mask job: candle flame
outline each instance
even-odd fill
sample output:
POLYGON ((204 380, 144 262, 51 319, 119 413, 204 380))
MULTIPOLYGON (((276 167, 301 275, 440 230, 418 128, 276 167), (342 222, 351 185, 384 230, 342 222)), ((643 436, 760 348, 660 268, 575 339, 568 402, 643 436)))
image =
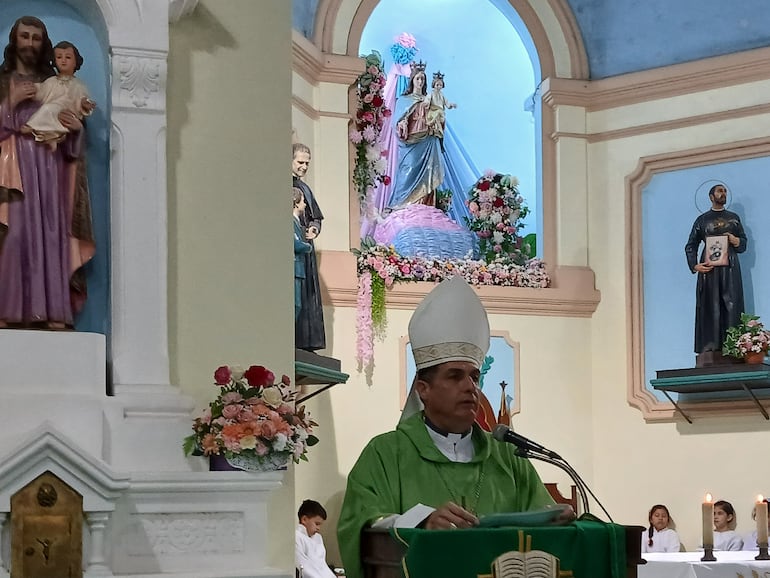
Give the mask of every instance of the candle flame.
POLYGON ((713 498, 711 494, 709 493, 707 493, 705 497, 705 502, 707 503, 711 503, 713 500, 713 498))
POLYGON ((764 498, 762 494, 758 494, 756 499, 758 504, 764 501, 764 498))

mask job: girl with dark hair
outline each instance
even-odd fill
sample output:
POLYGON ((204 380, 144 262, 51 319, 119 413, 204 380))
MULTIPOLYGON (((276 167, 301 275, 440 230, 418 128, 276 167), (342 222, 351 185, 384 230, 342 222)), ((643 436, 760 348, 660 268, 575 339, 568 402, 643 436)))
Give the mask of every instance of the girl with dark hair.
POLYGON ((743 539, 735 532, 736 522, 736 516, 734 508, 731 503, 724 500, 719 500, 714 503, 714 550, 741 550, 743 546, 743 539))
POLYGON ((666 506, 661 504, 656 504, 649 510, 648 519, 650 525, 647 531, 642 534, 642 553, 680 552, 680 541, 677 533, 673 528, 673 521, 666 506))

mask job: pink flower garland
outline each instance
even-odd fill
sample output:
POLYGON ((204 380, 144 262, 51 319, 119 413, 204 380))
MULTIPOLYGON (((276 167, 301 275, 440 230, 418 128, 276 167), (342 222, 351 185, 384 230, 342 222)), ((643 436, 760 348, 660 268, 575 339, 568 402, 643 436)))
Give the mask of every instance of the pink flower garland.
POLYGON ((367 270, 361 273, 358 277, 357 314, 357 326, 356 359, 361 366, 367 366, 371 364, 373 359, 373 348, 374 336, 372 318, 372 281, 371 272, 367 270))

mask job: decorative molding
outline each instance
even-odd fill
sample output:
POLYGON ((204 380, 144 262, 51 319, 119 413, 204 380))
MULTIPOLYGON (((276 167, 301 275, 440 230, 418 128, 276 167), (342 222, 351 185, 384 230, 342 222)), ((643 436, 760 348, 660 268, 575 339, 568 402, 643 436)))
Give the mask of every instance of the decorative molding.
POLYGON ((165 53, 153 51, 113 48, 112 52, 113 82, 113 109, 117 108, 125 110, 138 109, 144 109, 152 111, 165 111, 166 57, 165 53))
MULTIPOLYGON (((658 400, 648 389, 645 382, 644 351, 644 314, 642 212, 641 191, 656 173, 665 172, 713 164, 761 157, 770 155, 770 137, 759 138, 673 152, 641 158, 635 170, 626 177, 625 191, 626 199, 626 223, 628 255, 626 274, 627 300, 627 398, 629 405, 640 410, 647 421, 673 421, 678 417, 671 402, 658 400)), ((682 406, 688 414, 696 417, 715 414, 728 416, 756 413, 756 406, 750 401, 720 401, 685 402, 682 406)))
POLYGON ((292 95, 291 103, 293 107, 294 107, 304 114, 304 115, 313 120, 317 120, 321 117, 319 111, 315 110, 312 105, 308 103, 303 99, 295 95, 292 95))
POLYGON ((126 541, 126 555, 146 557, 151 553, 156 555, 175 556, 206 554, 232 554, 244 551, 244 516, 242 512, 207 512, 181 513, 153 513, 134 514, 122 540, 126 541))
POLYGON ((198 4, 199 0, 171 0, 169 4, 169 22, 173 24, 193 12, 198 4))
POLYGON ((320 82, 348 85, 352 84, 364 70, 364 60, 358 57, 323 53, 298 32, 293 29, 292 34, 292 68, 311 84, 316 85, 320 82))
POLYGON ((318 111, 310 104, 299 96, 293 95, 291 101, 293 106, 295 107, 309 118, 313 120, 317 120, 322 117, 333 118, 339 118, 347 120, 352 120, 352 115, 347 113, 328 111, 318 111))
POLYGON ((591 112, 695 93, 763 80, 770 78, 770 47, 766 47, 720 56, 592 81, 575 80, 562 78, 548 78, 543 85, 543 101, 551 107, 562 105, 580 106, 591 112))
POLYGON ((572 78, 581 79, 588 79, 590 76, 590 72, 587 53, 584 45, 581 31, 572 9, 566 0, 546 0, 559 23, 563 35, 569 49, 569 54, 572 72, 572 78))
MULTIPOLYGON (((573 69, 568 71, 558 70, 554 54, 554 44, 551 40, 542 21, 532 5, 531 0, 508 0, 527 28, 538 55, 541 78, 560 76, 572 78, 584 78, 588 76, 587 56, 582 41, 578 42, 582 36, 575 20, 566 16, 572 12, 563 0, 549 0, 547 5, 558 22, 562 35, 561 39, 569 50, 570 65, 573 69)), ((334 34, 338 26, 337 20, 342 4, 352 0, 321 0, 316 17, 314 34, 315 44, 325 52, 333 52, 334 34)), ((346 51, 349 55, 358 51, 363 30, 379 0, 360 0, 347 33, 346 51)))
MULTIPOLYGON (((557 267, 551 274, 553 286, 545 289, 492 286, 478 286, 476 290, 488 313, 497 313, 545 316, 590 317, 596 309, 600 300, 600 292, 595 289, 593 271, 584 267, 557 267)), ((320 251, 319 256, 319 269, 324 290, 323 297, 325 304, 336 307, 357 307, 357 285, 356 258, 352 253, 339 251, 320 251)), ((435 284, 428 282, 397 283, 386 292, 386 307, 396 309, 414 309, 435 284)))
POLYGON ((589 143, 593 143, 637 136, 645 134, 658 133, 706 124, 760 115, 770 113, 770 103, 749 106, 664 121, 645 124, 607 131, 585 134, 562 131, 556 131, 550 134, 550 138, 556 142, 561 138, 569 138, 584 139, 589 143))

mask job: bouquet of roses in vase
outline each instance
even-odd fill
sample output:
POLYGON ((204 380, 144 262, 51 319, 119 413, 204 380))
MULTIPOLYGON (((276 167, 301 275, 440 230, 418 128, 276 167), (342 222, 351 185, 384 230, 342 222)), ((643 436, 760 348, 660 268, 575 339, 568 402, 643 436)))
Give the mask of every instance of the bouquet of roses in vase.
POLYGON ((266 471, 285 468, 290 458, 297 463, 301 460, 307 461, 307 448, 316 444, 319 439, 312 434, 312 428, 317 425, 303 407, 295 408, 295 391, 288 376, 284 375, 276 384, 275 375, 264 366, 252 365, 245 371, 239 366, 220 366, 214 373, 214 383, 219 390, 217 396, 201 414, 193 420, 193 433, 184 440, 184 450, 187 455, 222 456, 234 467, 251 471, 266 471))
POLYGON ((770 334, 759 320, 759 316, 742 313, 739 324, 727 330, 722 353, 726 355, 743 358, 750 363, 761 363, 770 347, 770 334))
POLYGON ((469 229, 479 237, 479 250, 481 258, 488 263, 503 259, 519 265, 525 265, 530 251, 522 251, 522 240, 518 232, 524 227, 523 220, 528 214, 529 210, 518 188, 518 178, 489 171, 473 185, 469 192, 467 203, 470 217, 464 217, 469 229))

